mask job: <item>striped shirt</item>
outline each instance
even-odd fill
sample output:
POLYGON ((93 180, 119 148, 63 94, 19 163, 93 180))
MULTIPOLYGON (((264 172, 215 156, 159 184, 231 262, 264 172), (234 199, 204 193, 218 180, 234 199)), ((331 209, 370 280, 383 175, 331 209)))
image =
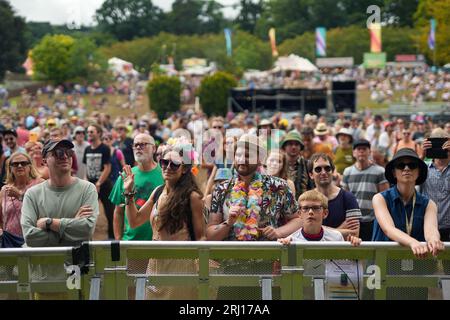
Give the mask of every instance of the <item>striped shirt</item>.
POLYGON ((372 199, 378 192, 378 187, 380 184, 387 183, 384 173, 385 172, 384 168, 375 164, 373 164, 364 170, 360 170, 354 165, 349 167, 344 170, 343 178, 341 184, 344 189, 349 191, 354 194, 361 210, 362 216, 361 222, 369 222, 375 219, 372 203, 372 199))
POLYGON ((438 210, 438 223, 439 229, 443 229, 450 228, 450 162, 447 166, 442 172, 438 170, 432 162, 429 166, 428 172, 428 176, 425 182, 422 186, 422 193, 428 197, 436 203, 438 210))

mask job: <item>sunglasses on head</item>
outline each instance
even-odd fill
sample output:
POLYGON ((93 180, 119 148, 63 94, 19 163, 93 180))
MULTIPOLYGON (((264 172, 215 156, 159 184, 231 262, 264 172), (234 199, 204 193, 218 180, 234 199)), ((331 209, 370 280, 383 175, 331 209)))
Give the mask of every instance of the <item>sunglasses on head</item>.
POLYGON ((61 148, 51 151, 51 153, 54 157, 58 159, 62 159, 65 155, 66 156, 69 158, 70 158, 73 156, 74 152, 74 150, 70 149, 64 149, 61 148))
POLYGON ((164 170, 168 168, 169 170, 176 171, 179 169, 182 164, 182 163, 173 162, 173 161, 165 159, 160 159, 159 163, 162 169, 164 169, 164 170))
POLYGON ((16 162, 11 162, 10 165, 12 167, 17 167, 22 166, 20 167, 25 167, 31 164, 29 161, 20 161, 16 162))
POLYGON ((412 170, 417 169, 419 167, 419 163, 417 162, 400 162, 395 165, 395 167, 396 169, 403 170, 408 166, 409 169, 412 170))
POLYGON ((330 173, 332 170, 331 166, 317 166, 319 167, 315 167, 314 170, 317 173, 321 173, 323 168, 325 170, 325 172, 330 173))

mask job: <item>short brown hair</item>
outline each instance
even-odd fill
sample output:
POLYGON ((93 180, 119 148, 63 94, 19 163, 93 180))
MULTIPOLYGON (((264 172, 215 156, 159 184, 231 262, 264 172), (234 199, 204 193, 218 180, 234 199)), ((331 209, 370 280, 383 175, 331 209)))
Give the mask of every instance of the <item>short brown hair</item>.
POLYGON ((101 137, 103 134, 103 130, 101 126, 95 123, 92 123, 88 126, 94 127, 99 135, 101 137))
POLYGON ((300 195, 299 199, 298 200, 299 204, 304 201, 314 201, 321 202, 321 204, 324 209, 328 209, 328 201, 327 197, 318 191, 316 190, 309 190, 300 195))
POLYGON ((314 161, 315 163, 318 159, 322 159, 328 161, 331 167, 333 173, 334 169, 335 171, 335 166, 330 156, 325 153, 314 153, 309 160, 308 165, 308 169, 309 173, 312 173, 314 166, 314 161))

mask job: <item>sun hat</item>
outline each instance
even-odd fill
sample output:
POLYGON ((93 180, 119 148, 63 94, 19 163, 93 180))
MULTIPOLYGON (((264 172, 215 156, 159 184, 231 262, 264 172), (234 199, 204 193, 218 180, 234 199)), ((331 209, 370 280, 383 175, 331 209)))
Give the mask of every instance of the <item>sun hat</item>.
POLYGON ((329 132, 328 127, 326 123, 321 122, 319 123, 318 123, 314 131, 314 134, 318 136, 323 136, 328 134, 329 132))
POLYGON ((290 141, 294 141, 299 142, 301 146, 301 150, 305 149, 304 148, 304 144, 299 133, 297 131, 293 130, 294 131, 291 131, 284 136, 281 143, 281 148, 283 148, 285 143, 289 142, 290 141))
POLYGON ((398 150, 396 154, 393 156, 392 160, 387 163, 385 170, 385 176, 388 181, 392 184, 396 184, 397 182, 393 172, 395 168, 395 164, 398 160, 402 158, 406 158, 415 159, 419 164, 419 175, 416 181, 416 185, 420 185, 424 183, 427 178, 428 167, 422 159, 418 155, 413 149, 407 148, 403 148, 398 150))
POLYGON ((348 128, 341 128, 337 134, 336 135, 336 139, 338 139, 340 135, 346 135, 350 137, 350 143, 354 142, 353 141, 353 136, 351 130, 348 128))

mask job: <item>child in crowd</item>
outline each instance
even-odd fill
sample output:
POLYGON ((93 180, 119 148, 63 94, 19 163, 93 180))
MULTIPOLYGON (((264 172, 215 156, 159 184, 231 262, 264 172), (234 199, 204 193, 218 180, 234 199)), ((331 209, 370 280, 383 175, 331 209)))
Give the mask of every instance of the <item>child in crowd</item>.
MULTIPOLYGON (((345 241, 342 235, 339 231, 322 226, 322 222, 328 216, 328 199, 321 193, 315 190, 311 190, 302 194, 299 198, 299 203, 302 222, 303 227, 288 237, 278 239, 279 242, 287 245, 292 241, 345 241)), ((361 242, 361 239, 350 234, 346 239, 354 246, 359 246, 361 242)))

